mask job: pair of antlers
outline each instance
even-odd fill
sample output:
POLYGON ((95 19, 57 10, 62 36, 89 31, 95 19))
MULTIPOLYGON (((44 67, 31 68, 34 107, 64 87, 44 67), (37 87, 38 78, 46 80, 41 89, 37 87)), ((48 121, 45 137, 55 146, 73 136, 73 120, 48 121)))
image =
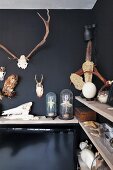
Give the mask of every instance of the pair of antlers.
MULTIPOLYGON (((43 38, 30 52, 25 58, 27 59, 25 60, 29 60, 29 59, 37 49, 43 45, 45 43, 49 33, 49 25, 50 19, 49 10, 47 10, 47 14, 48 18, 47 21, 38 13, 37 13, 42 20, 45 26, 45 30, 46 30, 45 34, 43 38)), ((18 60, 18 57, 14 54, 7 48, 3 45, 1 43, 0 46, 1 50, 2 49, 11 56, 10 60, 11 58, 17 60, 18 60)))

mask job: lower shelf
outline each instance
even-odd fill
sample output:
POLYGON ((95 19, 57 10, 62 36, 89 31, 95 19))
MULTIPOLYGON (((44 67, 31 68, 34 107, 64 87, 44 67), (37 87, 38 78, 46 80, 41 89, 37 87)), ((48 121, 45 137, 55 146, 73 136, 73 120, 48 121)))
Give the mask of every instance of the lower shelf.
POLYGON ((16 119, 11 120, 1 117, 0 118, 0 125, 4 125, 15 124, 38 124, 36 125, 41 124, 57 124, 55 125, 62 124, 74 124, 78 123, 78 120, 75 118, 71 120, 62 120, 57 117, 53 120, 52 118, 47 118, 44 116, 38 116, 39 120, 23 120, 19 119, 15 120, 16 119))
POLYGON ((113 170, 113 153, 110 153, 104 145, 102 141, 101 137, 96 137, 90 134, 90 129, 89 128, 84 126, 83 123, 79 122, 80 125, 87 135, 97 149, 103 158, 111 169, 112 170, 113 170))

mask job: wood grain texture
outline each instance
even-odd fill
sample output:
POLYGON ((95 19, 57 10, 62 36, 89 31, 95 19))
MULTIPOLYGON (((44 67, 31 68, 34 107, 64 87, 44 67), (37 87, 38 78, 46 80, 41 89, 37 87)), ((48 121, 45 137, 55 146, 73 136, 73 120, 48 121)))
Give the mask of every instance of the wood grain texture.
POLYGON ((102 116, 106 118, 112 122, 113 122, 113 110, 108 110, 109 107, 110 109, 110 106, 106 104, 103 104, 97 101, 87 101, 87 100, 82 98, 78 96, 76 96, 75 99, 79 101, 86 106, 95 111, 102 116))
POLYGON ((54 119, 54 120, 50 118, 46 118, 45 116, 39 116, 39 120, 11 120, 1 117, 0 120, 0 125, 7 124, 5 125, 14 124, 38 124, 36 125, 41 124, 56 124, 54 125, 63 124, 74 124, 78 123, 78 120, 75 118, 71 120, 62 120, 58 118, 58 117, 54 119))
POLYGON ((83 123, 79 123, 82 128, 85 132, 94 145, 97 149, 103 158, 111 169, 112 170, 113 168, 113 153, 110 153, 104 145, 103 139, 100 137, 96 137, 90 134, 90 129, 88 127, 84 127, 83 123))

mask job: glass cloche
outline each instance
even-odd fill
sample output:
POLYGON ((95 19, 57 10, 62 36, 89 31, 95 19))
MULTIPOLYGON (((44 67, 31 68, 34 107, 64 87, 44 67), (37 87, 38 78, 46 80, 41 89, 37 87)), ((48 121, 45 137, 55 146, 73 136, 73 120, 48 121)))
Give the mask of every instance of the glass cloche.
POLYGON ((65 89, 61 91, 60 96, 60 114, 59 118, 62 119, 67 119, 65 120, 73 119, 74 118, 73 111, 73 92, 72 94, 71 90, 67 89, 65 89))
POLYGON ((46 117, 56 117, 57 116, 56 109, 57 111, 56 106, 56 94, 52 92, 49 92, 46 96, 46 113, 47 111, 46 117))

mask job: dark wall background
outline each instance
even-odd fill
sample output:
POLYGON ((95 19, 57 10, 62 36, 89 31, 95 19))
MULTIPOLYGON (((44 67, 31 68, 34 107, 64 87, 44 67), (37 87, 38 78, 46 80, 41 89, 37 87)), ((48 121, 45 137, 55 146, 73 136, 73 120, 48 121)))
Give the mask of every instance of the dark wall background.
MULTIPOLYGON (((94 41, 96 52, 94 56, 94 57, 96 61, 97 67, 98 69, 107 80, 113 80, 113 11, 113 1, 111 0, 108 1, 104 0, 98 0, 94 7, 92 11, 93 11, 93 20, 96 24, 95 36, 94 41)), ((105 119, 101 116, 98 115, 98 121, 103 122, 107 122, 113 125, 113 123, 112 123, 106 119, 105 119)), ((98 82, 96 81, 98 87, 101 87, 102 85, 98 79, 98 82)))
MULTIPOLYGON (((70 83, 69 77, 72 72, 74 72, 80 68, 85 58, 85 52, 86 44, 83 39, 84 25, 92 23, 92 14, 90 10, 50 10, 51 19, 50 26, 50 33, 46 44, 38 50, 36 54, 30 59, 28 67, 24 70, 18 68, 16 61, 7 59, 9 56, 2 50, 0 50, 0 66, 5 66, 7 73, 5 79, 11 74, 15 74, 19 75, 19 83, 16 89, 17 96, 11 99, 5 98, 1 101, 3 110, 9 109, 17 106, 26 102, 33 101, 32 113, 39 115, 46 115, 46 108, 45 97, 47 93, 51 91, 56 93, 59 101, 59 97, 60 91, 66 88, 71 89, 75 96, 79 94, 79 93, 70 83), (36 83, 34 77, 36 73, 40 80, 40 75, 43 74, 44 76, 44 94, 42 98, 38 98, 36 95, 35 88, 36 83)), ((30 51, 41 39, 44 34, 44 26, 38 15, 36 10, 0 10, 0 43, 4 44, 8 48, 19 57, 23 54, 27 55, 30 51)), ((46 14, 46 10, 38 10, 43 17, 47 18, 46 14)), ((0 88, 2 88, 4 82, 0 82, 0 88)), ((99 56, 103 58, 103 55, 99 56)), ((102 58, 99 62, 101 63, 102 58)), ((109 61, 106 59, 107 63, 109 61)), ((74 104, 77 105, 77 102, 74 104)))
POLYGON ((98 0, 94 7, 93 12, 94 16, 93 14, 94 19, 93 17, 94 22, 97 24, 95 35, 95 36, 96 56, 95 54, 96 59, 98 68, 102 74, 103 74, 106 79, 111 80, 113 79, 113 70, 112 72, 113 64, 113 11, 113 1, 111 0, 108 1, 104 0, 98 0))

